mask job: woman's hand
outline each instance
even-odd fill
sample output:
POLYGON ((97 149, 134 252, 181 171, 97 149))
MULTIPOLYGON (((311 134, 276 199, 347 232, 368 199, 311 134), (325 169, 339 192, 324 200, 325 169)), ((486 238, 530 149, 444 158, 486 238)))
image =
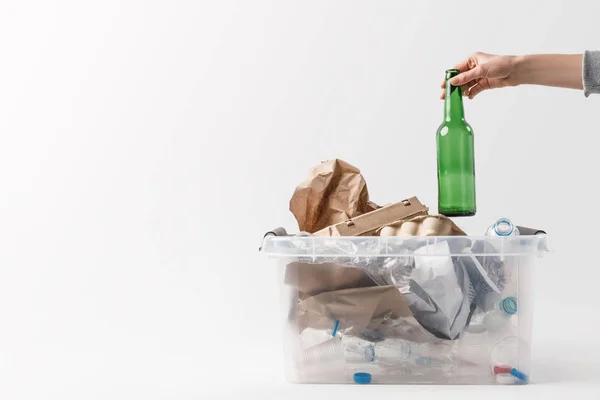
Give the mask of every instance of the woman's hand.
MULTIPOLYGON (((582 68, 583 54, 550 54, 515 56, 496 55, 477 52, 456 66, 460 73, 449 81, 452 85, 461 87, 464 95, 471 99, 484 90, 524 84, 529 84, 576 89, 583 89, 582 68)), ((445 92, 442 92, 441 98, 445 98, 445 92)), ((441 86, 445 89, 445 80, 441 86)))
MULTIPOLYGON (((464 95, 472 99, 478 94, 485 90, 517 85, 518 83, 514 76, 517 62, 517 56, 511 56, 495 55, 477 52, 454 67, 459 70, 460 74, 451 79, 450 83, 455 86, 461 86, 464 95)), ((444 79, 441 86, 444 90, 446 82, 444 79)), ((445 90, 441 95, 442 100, 445 96, 445 90)))

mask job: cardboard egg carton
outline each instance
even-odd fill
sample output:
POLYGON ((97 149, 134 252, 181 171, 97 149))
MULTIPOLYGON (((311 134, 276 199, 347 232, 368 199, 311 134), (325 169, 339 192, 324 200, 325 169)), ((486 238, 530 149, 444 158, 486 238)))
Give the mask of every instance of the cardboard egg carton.
POLYGON ((378 230, 380 236, 460 236, 467 235, 454 222, 447 217, 442 215, 422 215, 416 217, 385 226, 378 230))
POLYGON ((416 197, 412 197, 403 201, 378 208, 372 211, 347 220, 327 227, 316 232, 312 235, 319 236, 353 236, 376 235, 378 231, 384 226, 391 225, 420 216, 426 216, 429 210, 427 206, 422 204, 416 197))

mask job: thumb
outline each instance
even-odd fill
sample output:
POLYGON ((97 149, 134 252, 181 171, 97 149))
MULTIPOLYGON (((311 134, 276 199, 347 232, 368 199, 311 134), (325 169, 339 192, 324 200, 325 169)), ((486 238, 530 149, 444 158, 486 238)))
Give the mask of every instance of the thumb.
POLYGON ((466 71, 456 76, 449 81, 454 86, 459 86, 464 85, 472 81, 485 77, 485 71, 480 65, 468 71, 466 71))

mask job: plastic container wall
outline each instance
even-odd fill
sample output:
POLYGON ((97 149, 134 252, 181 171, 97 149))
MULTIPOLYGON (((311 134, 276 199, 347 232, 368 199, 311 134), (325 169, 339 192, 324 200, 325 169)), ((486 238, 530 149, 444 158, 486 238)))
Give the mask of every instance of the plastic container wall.
POLYGON ((271 236, 264 239, 261 250, 274 259, 280 271, 285 366, 288 381, 295 383, 353 383, 354 374, 361 371, 372 375, 371 383, 412 384, 527 384, 531 376, 530 355, 534 305, 533 280, 535 265, 547 248, 546 235, 502 237, 279 237, 271 236))

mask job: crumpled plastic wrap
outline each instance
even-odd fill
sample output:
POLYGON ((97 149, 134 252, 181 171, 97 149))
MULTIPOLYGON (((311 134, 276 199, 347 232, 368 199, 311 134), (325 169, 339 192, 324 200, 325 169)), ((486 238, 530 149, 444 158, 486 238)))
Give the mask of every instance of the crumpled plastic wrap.
MULTIPOLYGON (((308 265, 336 265, 343 268, 351 267, 352 273, 360 275, 355 268, 364 271, 371 280, 355 276, 355 282, 340 285, 331 282, 318 290, 334 290, 342 288, 377 285, 382 286, 393 286, 399 290, 416 320, 427 330, 439 338, 452 340, 456 339, 469 320, 473 305, 476 304, 486 311, 497 301, 498 285, 502 283, 502 274, 503 266, 500 262, 492 266, 486 262, 490 275, 475 256, 469 257, 471 241, 467 239, 463 241, 453 241, 452 245, 460 248, 451 248, 448 242, 441 240, 427 246, 411 247, 411 240, 402 244, 402 251, 406 252, 406 257, 396 255, 391 257, 377 256, 366 257, 356 256, 358 245, 352 241, 336 240, 328 244, 326 257, 300 257, 298 262, 308 265), (461 253, 461 256, 427 256, 430 254, 454 254, 461 253)), ((384 254, 388 251, 398 255, 398 248, 385 248, 386 242, 371 237, 366 237, 360 244, 361 249, 368 249, 369 254, 384 254)), ((314 244, 299 240, 298 245, 314 246, 314 244)), ((324 317, 331 319, 331 314, 324 317)), ((361 328, 367 327, 362 323, 361 328)), ((316 253, 320 252, 317 247, 316 253)))

